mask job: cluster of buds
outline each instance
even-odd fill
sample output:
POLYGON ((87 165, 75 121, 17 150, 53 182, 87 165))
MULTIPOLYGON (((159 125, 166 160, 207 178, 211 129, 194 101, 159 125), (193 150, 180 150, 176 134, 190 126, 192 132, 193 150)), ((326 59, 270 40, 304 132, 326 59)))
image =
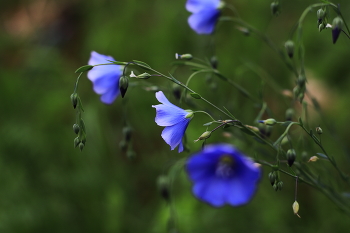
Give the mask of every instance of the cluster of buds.
POLYGON ((269 180, 272 186, 275 191, 282 190, 283 186, 283 182, 279 179, 279 175, 278 171, 273 171, 268 174, 268 176, 269 180))
POLYGON ((307 82, 306 78, 304 74, 300 74, 296 82, 297 85, 295 86, 293 90, 294 98, 298 100, 301 103, 303 101, 306 89, 306 82, 307 82))
POLYGON ((80 151, 82 151, 85 145, 86 141, 86 133, 85 124, 82 118, 81 117, 81 112, 83 111, 80 98, 76 92, 74 92, 70 97, 74 109, 77 109, 78 114, 77 115, 76 123, 74 124, 73 125, 73 130, 76 135, 77 133, 77 137, 74 140, 74 148, 79 147, 80 151))
POLYGON ((327 12, 327 8, 322 8, 317 11, 317 22, 318 28, 320 32, 324 29, 326 28, 328 21, 327 12))

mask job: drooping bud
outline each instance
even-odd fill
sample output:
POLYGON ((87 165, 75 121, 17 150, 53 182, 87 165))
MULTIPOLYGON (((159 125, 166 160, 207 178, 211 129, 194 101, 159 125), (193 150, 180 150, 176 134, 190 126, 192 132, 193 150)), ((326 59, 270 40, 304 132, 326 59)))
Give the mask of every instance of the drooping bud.
POLYGON ((123 134, 126 142, 129 142, 131 138, 131 135, 132 131, 131 127, 127 126, 123 128, 123 134))
POLYGON ((191 60, 193 57, 191 54, 183 54, 181 55, 177 53, 175 55, 176 60, 177 59, 191 60))
POLYGON ((79 144, 79 148, 81 152, 82 151, 84 147, 84 143, 80 142, 79 144))
POLYGON ((71 94, 70 98, 73 106, 74 108, 75 109, 77 105, 78 101, 78 94, 76 93, 72 93, 74 94, 71 94))
POLYGON ((79 145, 80 141, 80 140, 77 136, 74 140, 74 148, 75 148, 79 145))
POLYGON ((287 156, 288 165, 291 167, 293 164, 296 158, 296 153, 294 149, 290 149, 287 151, 286 158, 287 156))
POLYGON ((77 135, 79 133, 80 129, 79 125, 78 124, 74 124, 73 126, 73 130, 77 135))
POLYGON ((322 30, 326 28, 326 25, 324 23, 320 23, 318 26, 319 32, 323 31, 322 30))
POLYGON ((184 110, 189 113, 184 117, 186 118, 190 118, 190 119, 194 116, 194 112, 191 110, 184 110))
POLYGON ((310 157, 311 158, 307 161, 310 162, 316 162, 319 158, 317 156, 314 156, 310 157))
POLYGON ((290 108, 286 110, 285 117, 286 117, 286 121, 292 121, 294 113, 294 110, 291 108, 290 108))
POLYGON ((170 199, 170 184, 168 176, 162 175, 158 177, 157 182, 158 189, 160 193, 161 196, 167 201, 171 200, 170 199))
POLYGON ((130 72, 132 73, 128 76, 131 77, 139 79, 148 79, 152 76, 148 73, 143 73, 139 75, 135 75, 133 71, 130 72))
POLYGON ((317 134, 321 135, 323 132, 321 127, 316 127, 316 130, 317 134))
POLYGON ((302 74, 298 76, 297 82, 298 86, 302 88, 303 87, 304 87, 306 82, 306 78, 304 74, 303 76, 302 74))
POLYGON ((317 15, 318 23, 321 23, 325 17, 326 15, 326 13, 322 8, 317 11, 317 15))
POLYGON ((277 187, 279 191, 280 190, 281 191, 283 187, 283 183, 284 182, 280 181, 277 183, 277 187))
POLYGON ((271 6, 271 11, 274 16, 278 16, 279 15, 281 10, 280 7, 279 1, 275 1, 271 3, 270 8, 271 6))
POLYGON ((127 90, 129 81, 127 77, 126 76, 122 76, 119 80, 119 87, 121 94, 121 95, 123 99, 127 90))
POLYGON ((332 23, 332 28, 333 26, 332 32, 333 44, 335 44, 342 30, 343 25, 343 21, 339 16, 335 18, 334 19, 332 23))
POLYGON ((298 213, 299 209, 299 203, 296 201, 295 201, 292 206, 293 211, 295 215, 296 215, 300 218, 301 218, 298 213))
POLYGON ((273 171, 269 173, 268 176, 270 182, 272 186, 275 184, 276 180, 276 173, 277 172, 273 171))
POLYGON ((193 142, 196 142, 200 140, 204 140, 210 137, 212 132, 210 131, 205 131, 198 139, 193 142))
POLYGON ((266 125, 271 126, 272 126, 276 124, 277 122, 275 119, 271 118, 264 120, 260 120, 257 122, 262 123, 266 125))
POLYGON ((290 40, 286 41, 284 46, 285 46, 286 51, 289 57, 292 58, 294 54, 294 42, 290 40))
POLYGON ((212 56, 214 57, 211 57, 210 62, 211 66, 215 69, 217 69, 218 65, 218 60, 216 56, 212 56))

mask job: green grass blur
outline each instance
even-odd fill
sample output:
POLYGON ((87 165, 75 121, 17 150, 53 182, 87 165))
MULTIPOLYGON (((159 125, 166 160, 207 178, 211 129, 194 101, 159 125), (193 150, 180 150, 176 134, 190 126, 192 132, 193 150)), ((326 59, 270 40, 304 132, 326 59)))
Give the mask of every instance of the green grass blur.
MULTIPOLYGON (((194 33, 187 24, 188 13, 185 8, 185 1, 155 0, 140 1, 76 0, 20 0, 3 2, 0 11, 0 99, 1 105, 0 126, 0 232, 8 233, 55 232, 73 233, 119 232, 124 233, 169 232, 169 207, 159 194, 156 183, 158 176, 167 173, 170 165, 190 154, 173 152, 160 136, 162 129, 154 123, 155 111, 150 105, 158 104, 153 92, 144 91, 145 82, 140 82, 129 88, 125 99, 118 98, 111 106, 103 105, 92 89, 91 82, 83 75, 78 89, 85 109, 83 116, 87 130, 87 144, 82 152, 73 148, 75 113, 69 98, 77 77, 74 70, 87 63, 92 50, 113 56, 118 61, 142 60, 166 75, 171 69, 175 53, 190 53, 199 58, 209 58, 216 54, 221 72, 241 85, 255 97, 265 100, 276 118, 283 122, 285 112, 291 105, 265 81, 254 71, 262 70, 283 90, 292 90, 295 85, 293 75, 270 48, 253 36, 244 36, 231 22, 219 23, 216 36, 201 36, 194 33), (119 148, 125 121, 132 127, 132 147, 137 157, 131 161, 119 148), (216 44, 214 53, 211 45, 216 44)), ((191 185, 182 170, 177 174, 173 187, 172 196, 177 232, 185 233, 208 232, 222 233, 235 232, 349 232, 349 218, 321 193, 303 184, 299 185, 298 198, 301 220, 292 213, 294 198, 294 179, 283 175, 284 189, 276 193, 267 180, 268 168, 264 168, 264 174, 257 193, 250 204, 237 208, 227 207, 215 209, 195 199, 190 192, 191 185)), ((324 118, 320 116, 309 103, 309 124, 311 128, 321 125, 324 133, 321 137, 326 149, 334 156, 345 172, 349 169, 349 106, 350 91, 349 48, 350 42, 343 33, 333 46, 330 29, 318 33, 316 12, 312 12, 306 18, 303 30, 303 38, 305 49, 305 63, 309 90, 320 102, 324 118)), ((282 13, 277 17, 271 15, 269 1, 231 0, 243 19, 266 34, 282 49, 304 9, 317 1, 306 0, 282 1, 282 13)), ((246 124, 255 125, 254 120, 259 111, 255 104, 221 80, 213 77, 211 85, 207 82, 206 75, 198 75, 189 85, 218 106, 226 106, 235 116, 246 124)), ((232 142, 249 156, 264 154, 273 162, 275 153, 237 130, 229 128, 230 138, 224 137, 220 129, 207 142, 232 142)), ((188 146, 193 152, 200 149, 201 143, 191 143, 206 129, 202 125, 208 121, 206 116, 197 114, 187 131, 188 146)), ((318 171, 322 180, 335 182, 339 190, 349 191, 349 187, 343 187, 334 168, 323 164, 328 161, 320 161, 309 165, 318 171)), ((226 117, 193 98, 193 106, 182 104, 183 109, 206 110, 218 119, 226 117)), ((159 86, 173 103, 178 103, 171 93, 173 86, 168 82, 152 78, 146 81, 159 86)), ((192 71, 182 66, 173 74, 184 83, 192 71)), ((295 142, 306 141, 309 157, 320 152, 308 137, 295 142)), ((344 17, 350 24, 350 2, 339 0, 344 17)), ((276 126, 271 138, 275 140, 284 129, 276 126)), ((293 120, 297 120, 301 112, 300 104, 293 105, 297 111, 293 120)), ((306 133, 296 129, 292 134, 296 138, 306 133)), ((336 15, 333 11, 329 21, 336 15)))

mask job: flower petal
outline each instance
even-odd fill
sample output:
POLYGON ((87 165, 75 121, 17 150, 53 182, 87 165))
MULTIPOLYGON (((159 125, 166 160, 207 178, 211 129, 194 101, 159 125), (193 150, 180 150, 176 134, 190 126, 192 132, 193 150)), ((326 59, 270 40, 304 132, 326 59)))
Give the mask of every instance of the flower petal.
POLYGON ((186 3, 186 8, 189 12, 196 13, 204 9, 217 9, 220 4, 220 0, 188 0, 186 3))
POLYGON ((118 88, 119 90, 119 78, 121 77, 113 74, 106 74, 97 79, 93 82, 93 87, 94 91, 98 94, 103 94, 111 89, 118 88))
POLYGON ((119 88, 119 86, 117 85, 112 88, 111 88, 100 97, 101 102, 105 103, 106 104, 112 104, 119 94, 120 93, 119 88))
POLYGON ((193 14, 188 18, 188 22, 190 26, 196 33, 201 34, 210 34, 214 31, 217 20, 220 14, 220 11, 211 9, 206 9, 193 14))
POLYGON ((156 115, 155 122, 160 126, 171 126, 176 124, 183 120, 188 113, 182 109, 175 106, 160 104, 158 105, 152 105, 152 107, 156 108, 156 115))
POLYGON ((194 185, 192 190, 194 195, 199 199, 215 207, 219 207, 224 205, 225 203, 226 205, 226 196, 229 195, 227 187, 228 187, 228 180, 226 180, 220 179, 214 176, 210 177, 212 178, 198 182, 194 185))
MULTIPOLYGON (((171 150, 174 150, 181 142, 186 129, 187 129, 190 119, 184 118, 184 119, 177 124, 176 124, 172 126, 165 127, 161 135, 164 140, 171 148, 171 150)), ((179 150, 180 153, 182 150, 180 151, 180 147, 179 150)))

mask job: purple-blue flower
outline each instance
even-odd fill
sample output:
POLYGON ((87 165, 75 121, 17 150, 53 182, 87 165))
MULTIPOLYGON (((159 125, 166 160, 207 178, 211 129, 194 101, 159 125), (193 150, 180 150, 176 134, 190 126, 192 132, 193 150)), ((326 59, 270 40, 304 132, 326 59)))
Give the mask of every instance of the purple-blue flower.
POLYGON ((190 26, 196 33, 201 34, 210 34, 213 32, 219 16, 220 16, 220 9, 222 6, 222 2, 219 0, 188 0, 186 4, 186 8, 188 11, 192 13, 192 15, 188 18, 188 22, 190 26))
MULTIPOLYGON (((104 65, 102 66, 96 66, 88 72, 87 77, 92 81, 93 85, 93 89, 97 94, 101 95, 101 101, 106 104, 112 104, 119 94, 120 93, 119 88, 119 80, 122 74, 122 66, 118 65, 104 65)), ((91 65, 110 63, 109 61, 114 61, 113 57, 100 54, 92 50, 88 64, 91 65)))
POLYGON ((156 114, 155 121, 159 126, 163 126, 165 127, 161 135, 164 140, 171 148, 173 151, 178 145, 178 153, 182 152, 184 148, 183 146, 182 139, 190 121, 194 114, 191 110, 184 110, 170 103, 163 93, 162 91, 157 91, 156 96, 157 100, 163 104, 156 105, 152 105, 152 107, 156 108, 156 114))
POLYGON ((260 168, 249 158, 244 155, 232 146, 228 144, 215 144, 207 146, 201 151, 193 155, 188 159, 185 167, 189 177, 193 184, 192 190, 195 197, 215 207, 220 207, 226 204, 234 206, 238 206, 248 203, 254 195, 257 188, 258 181, 260 180, 261 174, 260 168))

